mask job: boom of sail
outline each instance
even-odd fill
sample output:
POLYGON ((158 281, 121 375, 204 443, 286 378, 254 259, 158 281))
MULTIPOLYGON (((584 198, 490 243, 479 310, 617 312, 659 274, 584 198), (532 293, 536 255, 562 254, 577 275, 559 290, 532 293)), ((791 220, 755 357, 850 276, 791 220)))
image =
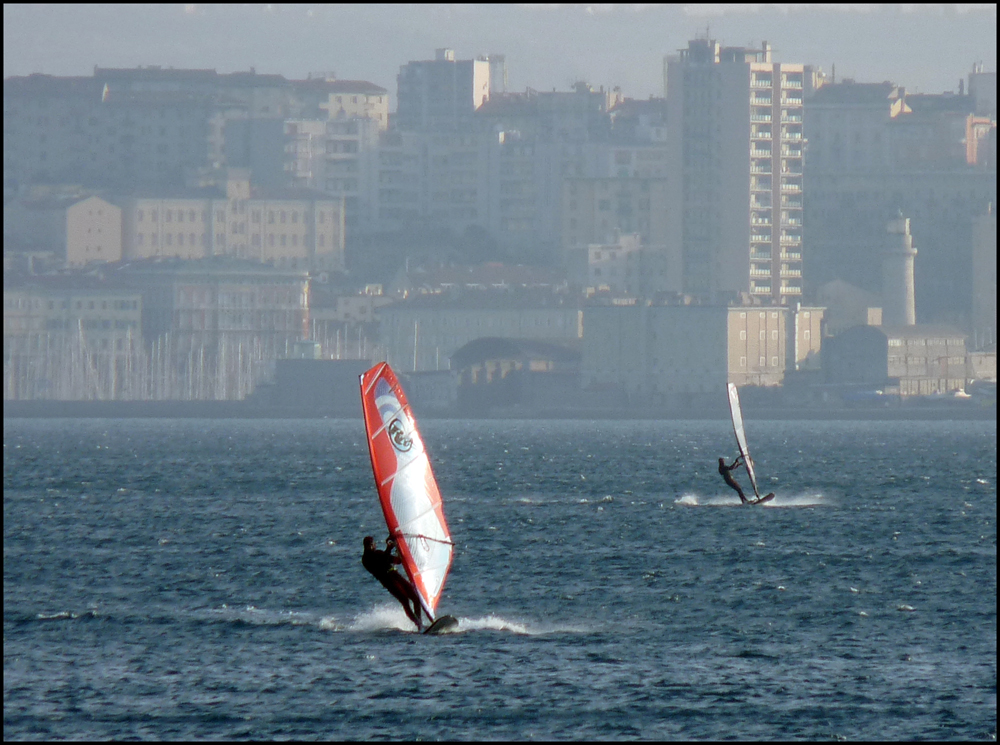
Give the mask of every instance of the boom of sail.
POLYGON ((361 397, 369 450, 380 502, 389 532, 397 541, 403 566, 413 585, 428 616, 433 619, 452 562, 453 546, 444 514, 442 500, 416 422, 401 386, 388 363, 377 364, 360 376, 361 397))
POLYGON ((739 450, 746 468, 756 499, 760 499, 753 462, 749 453, 744 428, 740 403, 736 385, 728 382, 728 397, 733 427, 739 450))

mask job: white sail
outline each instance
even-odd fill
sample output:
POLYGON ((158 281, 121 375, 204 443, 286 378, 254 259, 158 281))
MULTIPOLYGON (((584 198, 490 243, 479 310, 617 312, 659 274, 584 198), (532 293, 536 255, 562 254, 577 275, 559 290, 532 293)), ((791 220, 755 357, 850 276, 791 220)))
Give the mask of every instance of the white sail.
POLYGON ((741 408, 737 388, 734 383, 728 383, 728 396, 733 426, 739 450, 742 456, 755 496, 759 499, 760 495, 758 490, 753 462, 749 453, 744 429, 741 408))

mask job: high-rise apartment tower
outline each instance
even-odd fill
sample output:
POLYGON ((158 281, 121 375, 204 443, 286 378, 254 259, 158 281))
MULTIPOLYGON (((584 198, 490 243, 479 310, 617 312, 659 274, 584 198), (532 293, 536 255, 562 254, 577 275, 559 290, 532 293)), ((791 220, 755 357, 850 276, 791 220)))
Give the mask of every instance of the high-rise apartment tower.
POLYGON ((671 161, 679 166, 671 200, 676 208, 668 245, 679 273, 672 283, 677 291, 718 300, 736 293, 749 293, 765 304, 786 305, 802 298, 803 100, 815 87, 817 74, 809 65, 772 63, 770 47, 765 41, 759 49, 724 47, 714 40, 698 39, 667 62, 668 141, 671 161))

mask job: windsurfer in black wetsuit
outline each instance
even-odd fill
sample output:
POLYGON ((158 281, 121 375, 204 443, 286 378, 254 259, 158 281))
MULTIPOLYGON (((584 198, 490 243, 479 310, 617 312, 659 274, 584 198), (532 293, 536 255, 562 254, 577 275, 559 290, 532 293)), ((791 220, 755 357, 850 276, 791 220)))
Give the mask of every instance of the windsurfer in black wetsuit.
POLYGON ((399 564, 403 561, 396 552, 398 548, 394 539, 390 536, 386 541, 386 550, 378 550, 375 546, 375 539, 367 535, 364 539, 364 550, 362 561, 364 567, 401 603, 407 616, 417 627, 419 632, 423 630, 421 619, 421 606, 416 592, 411 583, 394 568, 394 564, 399 564))
POLYGON ((741 454, 729 467, 725 463, 725 459, 720 457, 718 469, 721 476, 722 475, 727 484, 737 492, 741 500, 741 504, 747 504, 747 500, 741 488, 732 476, 731 471, 739 467, 743 457, 741 454))

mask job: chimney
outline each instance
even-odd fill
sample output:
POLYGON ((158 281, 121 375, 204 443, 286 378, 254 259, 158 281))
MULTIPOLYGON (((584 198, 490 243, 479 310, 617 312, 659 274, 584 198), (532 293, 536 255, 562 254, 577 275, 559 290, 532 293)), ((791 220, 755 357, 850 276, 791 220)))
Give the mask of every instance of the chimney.
POLYGON ((903 218, 901 211, 898 217, 888 222, 887 231, 889 237, 882 264, 883 272, 882 298, 883 302, 883 322, 887 325, 915 325, 914 257, 918 254, 912 243, 909 218, 903 218))

